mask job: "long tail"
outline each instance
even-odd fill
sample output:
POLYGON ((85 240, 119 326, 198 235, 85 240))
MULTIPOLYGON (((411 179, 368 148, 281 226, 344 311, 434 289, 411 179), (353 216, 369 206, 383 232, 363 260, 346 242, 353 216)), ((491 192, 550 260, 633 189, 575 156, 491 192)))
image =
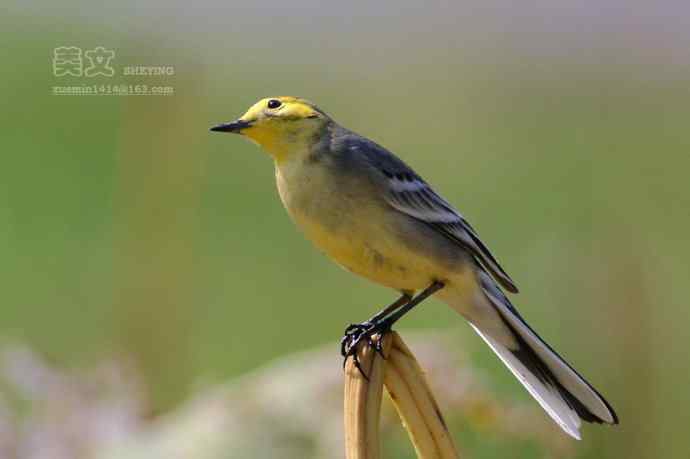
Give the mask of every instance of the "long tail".
POLYGON ((618 417, 608 402, 581 376, 530 328, 487 273, 481 270, 478 274, 484 306, 494 307, 503 324, 503 336, 498 336, 495 332, 497 326, 483 327, 481 321, 476 324, 469 318, 473 328, 494 351, 529 392, 562 429, 576 439, 580 439, 579 429, 581 421, 611 424, 618 424, 618 417))

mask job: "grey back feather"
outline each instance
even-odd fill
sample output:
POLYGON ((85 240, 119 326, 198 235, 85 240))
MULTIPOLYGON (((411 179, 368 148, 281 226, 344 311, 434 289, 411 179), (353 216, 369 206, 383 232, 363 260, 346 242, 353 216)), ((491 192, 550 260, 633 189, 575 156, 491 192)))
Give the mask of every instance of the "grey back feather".
POLYGON ((356 164, 361 161, 378 176, 373 178, 378 182, 383 183, 383 198, 393 208, 428 225, 472 254, 475 259, 483 265, 502 286, 512 293, 517 293, 518 289, 510 277, 503 269, 466 219, 445 200, 436 193, 426 182, 401 160, 383 147, 369 140, 336 125, 331 127, 331 134, 328 138, 329 150, 339 156, 342 164, 356 164))

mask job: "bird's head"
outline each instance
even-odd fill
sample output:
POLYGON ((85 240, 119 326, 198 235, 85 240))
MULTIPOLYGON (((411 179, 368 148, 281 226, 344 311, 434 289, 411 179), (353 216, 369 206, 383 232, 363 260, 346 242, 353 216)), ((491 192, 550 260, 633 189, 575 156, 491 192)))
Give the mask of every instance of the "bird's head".
POLYGON ((291 151, 308 146, 317 140, 318 135, 331 119, 314 105, 306 100, 294 97, 282 96, 262 99, 256 103, 243 115, 237 120, 212 127, 210 131, 236 133, 244 136, 258 144, 278 160, 284 159, 291 151))

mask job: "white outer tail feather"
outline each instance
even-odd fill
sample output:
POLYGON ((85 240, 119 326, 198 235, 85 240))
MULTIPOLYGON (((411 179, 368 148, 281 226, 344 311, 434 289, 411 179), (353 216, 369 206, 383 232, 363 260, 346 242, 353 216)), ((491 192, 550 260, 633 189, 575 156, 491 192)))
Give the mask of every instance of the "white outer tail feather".
POLYGON ((472 327, 497 355, 549 415, 566 433, 579 440, 580 436, 579 429, 583 419, 592 422, 602 422, 610 424, 617 424, 618 420, 613 410, 598 392, 557 354, 524 322, 508 299, 484 270, 478 270, 477 275, 480 289, 474 297, 474 308, 463 312, 470 312, 470 316, 465 315, 472 327), (518 354, 521 350, 529 354, 550 373, 550 380, 544 380, 538 368, 530 368, 520 359, 518 354), (473 321, 472 313, 488 310, 486 308, 493 310, 497 316, 482 314, 473 321), (507 341, 505 337, 493 336, 494 333, 507 334, 515 338, 507 341), (501 321, 500 327, 495 321, 501 321))
POLYGON ((581 420, 577 413, 573 410, 563 398, 556 388, 548 386, 543 383, 520 362, 507 348, 483 333, 477 327, 470 323, 472 327, 497 355, 549 415, 564 431, 577 440, 581 439, 579 428, 581 424, 581 420))

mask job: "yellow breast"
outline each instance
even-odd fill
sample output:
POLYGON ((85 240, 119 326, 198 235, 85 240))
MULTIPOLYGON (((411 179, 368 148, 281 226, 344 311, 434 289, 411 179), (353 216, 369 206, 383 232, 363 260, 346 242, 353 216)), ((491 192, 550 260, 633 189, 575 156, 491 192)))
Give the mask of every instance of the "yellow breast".
POLYGON ((330 258, 348 270, 382 285, 398 290, 415 291, 426 287, 433 281, 432 274, 436 269, 432 261, 411 250, 397 238, 396 233, 390 226, 396 224, 388 219, 378 206, 346 195, 334 186, 334 181, 319 171, 311 171, 306 175, 302 167, 296 169, 282 165, 276 169, 277 186, 281 199, 294 222, 316 246, 330 258))

